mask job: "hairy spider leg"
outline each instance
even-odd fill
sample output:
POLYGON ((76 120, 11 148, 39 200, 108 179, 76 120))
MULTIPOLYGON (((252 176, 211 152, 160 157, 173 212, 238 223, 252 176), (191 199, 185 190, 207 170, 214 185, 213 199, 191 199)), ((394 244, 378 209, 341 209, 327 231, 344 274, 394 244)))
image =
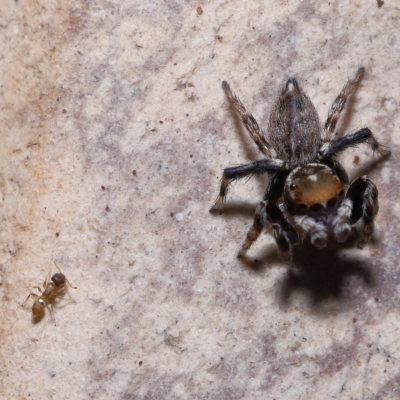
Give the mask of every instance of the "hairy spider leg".
POLYGON ((238 97, 232 93, 231 89, 229 85, 226 81, 222 81, 222 87, 226 93, 230 102, 240 116, 245 127, 253 140, 258 147, 260 151, 270 158, 273 156, 270 147, 265 138, 262 131, 259 126, 252 114, 248 112, 238 97))
POLYGON ((333 231, 338 242, 344 242, 349 236, 351 232, 351 225, 354 225, 358 220, 362 219, 363 225, 363 232, 360 240, 357 244, 358 248, 363 248, 364 244, 369 241, 374 230, 374 220, 379 210, 378 199, 378 191, 376 186, 367 175, 357 178, 351 182, 347 191, 343 202, 337 211, 337 215, 333 222, 333 231))
POLYGON ((222 213, 222 207, 226 197, 228 189, 228 186, 232 181, 243 178, 248 176, 264 174, 265 173, 271 173, 279 171, 284 171, 285 167, 284 162, 280 160, 275 160, 263 159, 244 165, 224 169, 222 178, 221 183, 220 191, 219 195, 214 204, 209 210, 211 213, 218 212, 222 213))
POLYGON ((319 154, 322 159, 327 158, 334 156, 343 151, 349 148, 354 147, 360 144, 366 143, 370 145, 373 150, 378 150, 382 157, 388 157, 391 153, 389 149, 385 149, 375 138, 375 137, 369 128, 363 128, 353 133, 344 136, 326 143, 322 146, 319 154))
POLYGON ((263 201, 258 205, 255 215, 253 224, 247 234, 246 238, 238 255, 239 258, 244 257, 246 253, 253 243, 256 241, 267 222, 271 224, 275 239, 281 255, 284 260, 289 260, 291 257, 291 245, 298 242, 298 236, 295 230, 286 219, 281 211, 275 202, 278 200, 282 193, 287 173, 281 173, 276 173, 272 178, 265 192, 263 201))
POLYGON ((361 79, 365 72, 365 68, 361 66, 358 70, 354 78, 349 80, 345 85, 333 103, 329 112, 324 128, 322 138, 325 143, 331 140, 332 136, 335 131, 337 123, 344 108, 346 104, 348 98, 353 92, 358 83, 361 79))

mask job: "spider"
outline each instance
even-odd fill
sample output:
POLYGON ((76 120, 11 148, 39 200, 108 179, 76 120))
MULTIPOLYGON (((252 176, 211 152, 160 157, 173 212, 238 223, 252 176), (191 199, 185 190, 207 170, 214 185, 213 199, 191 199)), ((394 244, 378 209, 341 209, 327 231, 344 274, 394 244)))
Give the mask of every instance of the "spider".
POLYGON ((337 155, 347 149, 366 142, 383 157, 390 156, 390 151, 384 148, 375 138, 372 132, 366 127, 345 135, 336 137, 336 125, 349 97, 364 74, 365 68, 359 68, 354 78, 348 81, 333 103, 324 126, 322 127, 315 107, 294 78, 288 80, 273 108, 269 118, 268 137, 265 137, 256 120, 232 92, 228 83, 223 81, 222 86, 230 102, 240 116, 247 131, 265 158, 243 165, 224 169, 219 195, 209 212, 221 212, 226 197, 229 184, 233 181, 254 175, 270 174, 271 178, 261 201, 256 210, 253 224, 249 231, 237 257, 242 258, 257 239, 266 224, 270 224, 281 257, 286 261, 292 259, 292 248, 307 238, 316 248, 325 248, 330 237, 341 243, 347 241, 354 229, 353 225, 361 220, 362 226, 357 245, 360 249, 370 239, 374 229, 374 220, 378 211, 378 189, 368 176, 360 176, 350 182, 346 171, 336 159, 337 155))

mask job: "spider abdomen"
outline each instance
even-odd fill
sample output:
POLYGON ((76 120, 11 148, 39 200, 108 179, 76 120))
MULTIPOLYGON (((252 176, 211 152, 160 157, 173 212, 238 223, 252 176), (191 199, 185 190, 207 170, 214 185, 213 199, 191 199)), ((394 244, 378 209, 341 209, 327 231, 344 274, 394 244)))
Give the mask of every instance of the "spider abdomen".
POLYGON ((286 86, 271 113, 268 127, 269 139, 277 154, 278 158, 288 161, 292 165, 305 164, 314 161, 320 145, 321 137, 320 139, 321 124, 315 107, 300 87, 295 79, 291 78, 287 82, 286 86))

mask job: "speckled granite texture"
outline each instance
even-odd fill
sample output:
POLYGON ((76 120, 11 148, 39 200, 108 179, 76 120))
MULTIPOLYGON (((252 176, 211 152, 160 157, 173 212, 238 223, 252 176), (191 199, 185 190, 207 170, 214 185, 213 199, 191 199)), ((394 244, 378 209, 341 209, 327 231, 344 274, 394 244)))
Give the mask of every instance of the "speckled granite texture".
POLYGON ((149 1, 3 0, 0 4, 0 118, 1 122, 0 163, 1 218, 0 263, 1 301, 0 398, 5 399, 383 399, 400 399, 399 147, 400 57, 399 25, 400 9, 396 1, 386 0, 380 8, 375 0, 338 1, 149 1), (366 67, 367 74, 350 104, 340 130, 350 130, 367 126, 394 151, 390 161, 377 162, 367 145, 350 151, 341 159, 352 176, 367 172, 378 185, 381 198, 375 240, 362 251, 355 249, 317 251, 309 249, 298 255, 299 268, 292 275, 279 257, 270 234, 263 234, 248 254, 256 262, 246 265, 235 259, 268 179, 256 178, 231 186, 225 214, 214 217, 207 212, 216 196, 222 169, 261 157, 231 110, 220 84, 225 78, 262 126, 266 127, 269 111, 283 82, 295 75, 324 119, 335 96, 360 64, 366 67), (70 290, 55 310, 56 327, 48 314, 37 324, 32 323, 30 309, 33 299, 21 306, 32 286, 41 285, 54 259, 77 290, 70 290))

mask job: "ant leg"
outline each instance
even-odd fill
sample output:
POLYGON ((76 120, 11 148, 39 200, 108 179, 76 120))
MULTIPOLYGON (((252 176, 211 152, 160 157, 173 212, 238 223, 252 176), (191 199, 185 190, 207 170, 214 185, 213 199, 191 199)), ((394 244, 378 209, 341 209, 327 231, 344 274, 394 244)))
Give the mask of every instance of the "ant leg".
MULTIPOLYGON (((27 297, 25 301, 21 304, 23 306, 28 300, 31 296, 34 296, 36 298, 40 297, 39 295, 34 293, 30 293, 27 297)), ((34 288, 36 288, 35 286, 34 288)))
POLYGON ((74 289, 77 289, 77 287, 72 286, 72 285, 66 277, 65 280, 70 287, 74 289))
POLYGON ((59 272, 62 273, 62 272, 55 260, 54 259, 54 263, 59 272))
POLYGON ((56 320, 54 314, 53 308, 53 304, 50 304, 50 307, 48 307, 51 315, 52 320, 53 320, 55 327, 56 325, 56 320))
POLYGON ((48 284, 51 272, 51 268, 50 267, 49 271, 46 276, 45 280, 43 284, 43 289, 47 289, 46 288, 48 284))

